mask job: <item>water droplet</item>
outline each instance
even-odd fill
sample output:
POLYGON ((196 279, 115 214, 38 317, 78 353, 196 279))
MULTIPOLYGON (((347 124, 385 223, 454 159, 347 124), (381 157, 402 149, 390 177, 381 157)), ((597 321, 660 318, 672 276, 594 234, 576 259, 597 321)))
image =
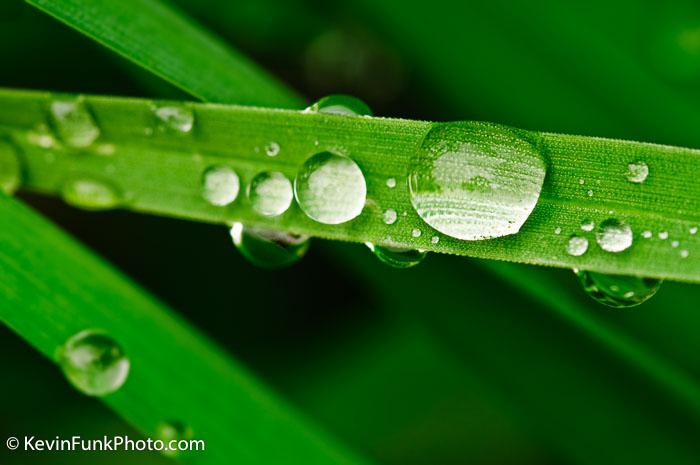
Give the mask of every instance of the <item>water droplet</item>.
POLYGON ((680 251, 679 254, 681 258, 687 258, 689 255, 689 251, 686 249, 684 249, 680 251))
POLYGON ((645 162, 641 161, 630 163, 627 166, 628 168, 625 176, 627 180, 633 183, 643 183, 647 178, 649 174, 649 167, 645 162))
POLYGON ((293 190, 292 185, 288 178, 279 172, 264 172, 255 176, 251 182, 248 189, 248 197, 254 210, 262 215, 270 217, 277 216, 287 211, 291 204, 293 199, 293 190))
POLYGON ((698 230, 698 227, 690 227, 689 229, 689 233, 690 235, 694 235, 697 234, 698 230))
POLYGON ((305 111, 350 116, 371 116, 373 111, 361 100, 349 95, 340 94, 325 96, 306 109, 305 111))
POLYGON ((562 228, 560 227, 556 227, 554 231, 555 236, 556 235, 560 235, 562 231, 562 228))
POLYGON ((621 252, 629 248, 633 242, 633 235, 632 230, 628 224, 614 219, 607 219, 601 223, 600 227, 596 235, 596 241, 601 248, 606 251, 616 253, 621 252))
POLYGON ((311 219, 324 224, 340 224, 351 220, 360 215, 364 207, 366 199, 366 186, 365 179, 358 165, 349 158, 328 152, 321 152, 309 158, 300 169, 295 179, 294 187, 295 195, 300 207, 311 219))
POLYGON ((661 240, 665 240, 667 239, 669 235, 667 231, 660 231, 658 234, 658 238, 661 240))
POLYGON ((404 269, 412 267, 422 262, 427 255, 427 252, 402 248, 383 246, 376 246, 370 243, 366 243, 367 246, 380 261, 392 267, 404 269))
POLYGON ((451 237, 464 240, 477 240, 493 238, 517 233, 534 208, 540 195, 546 171, 544 162, 536 148, 513 130, 500 126, 484 123, 461 122, 457 123, 434 124, 423 140, 419 150, 412 160, 409 183, 412 204, 419 216, 434 229, 451 237))
POLYGON ((53 125, 58 135, 65 144, 74 147, 82 148, 91 145, 100 135, 100 130, 87 104, 81 97, 77 99, 69 101, 55 101, 51 103, 51 113, 53 125))
POLYGON ((98 210, 114 208, 123 203, 123 197, 120 191, 109 183, 95 178, 85 177, 83 178, 76 178, 67 182, 62 186, 61 195, 64 201, 73 206, 90 210, 98 210))
POLYGON ((595 223, 593 221, 589 220, 584 220, 580 226, 581 230, 588 232, 592 231, 595 227, 595 223))
POLYGON ((411 235, 413 236, 411 237, 417 238, 421 236, 422 235, 422 231, 420 229, 416 228, 414 230, 413 228, 411 235))
POLYGON ((0 139, 0 192, 10 195, 14 193, 19 187, 21 183, 22 172, 21 171, 21 165, 16 148, 10 143, 0 139))
POLYGON ((595 194, 594 193, 593 190, 588 190, 587 193, 588 196, 591 197, 595 194))
POLYGON ((584 185, 585 183, 585 181, 582 177, 580 180, 579 178, 579 183, 580 185, 584 185))
POLYGON ((641 234, 643 238, 648 239, 652 237, 652 232, 648 230, 646 230, 641 233, 641 234))
MULTIPOLYGON (((166 449, 172 440, 173 441, 189 440, 194 438, 194 432, 191 427, 180 421, 167 421, 159 424, 156 431, 156 438, 164 442, 166 449)), ((179 451, 175 450, 163 449, 162 454, 171 457, 178 455, 179 451)))
POLYGON ((45 124, 40 124, 32 130, 27 132, 26 137, 28 143, 42 148, 51 148, 57 145, 56 141, 53 135, 45 124))
POLYGON ((566 249, 567 253, 572 256, 581 256, 586 253, 588 249, 589 243, 587 238, 574 235, 569 238, 566 249))
POLYGON ((389 208, 384 212, 383 216, 383 220, 385 224, 389 225, 394 224, 397 220, 397 212, 393 209, 389 208))
POLYGON ((663 280, 648 278, 643 278, 632 276, 610 275, 590 271, 574 270, 580 280, 585 292, 595 300, 600 303, 611 307, 620 308, 632 307, 640 304, 646 301, 654 295, 659 289, 663 280))
POLYGON ((270 142, 265 148, 265 153, 270 157, 274 157, 278 155, 280 151, 280 146, 279 144, 275 142, 270 142))
POLYGON ((388 178, 386 181, 386 185, 387 187, 393 189, 395 186, 396 188, 396 179, 394 178, 388 178))
POLYGON ((310 244, 309 237, 296 235, 285 232, 269 230, 244 226, 242 223, 234 223, 230 231, 234 244, 243 257, 256 266, 267 269, 277 269, 292 265, 300 260, 306 253, 310 244))
POLYGON ((119 344, 109 336, 101 332, 92 330, 85 330, 69 338, 66 342, 57 352, 58 362, 69 382, 83 393, 93 396, 103 396, 117 391, 125 382, 129 373, 130 363, 119 344))
POLYGON ((204 173, 202 181, 203 190, 202 195, 210 204, 217 206, 225 206, 235 201, 238 195, 240 187, 240 183, 238 175, 232 168, 225 166, 215 166, 207 169, 204 173))
POLYGON ((183 106, 169 105, 170 106, 155 107, 154 112, 158 120, 158 129, 165 132, 170 131, 181 133, 190 133, 193 128, 195 119, 192 109, 183 106))
POLYGON ((440 238, 437 236, 433 236, 431 239, 431 243, 436 244, 439 242, 440 238))
POLYGON ((675 240, 671 242, 671 246, 672 248, 676 248, 679 247, 680 244, 679 241, 675 240))

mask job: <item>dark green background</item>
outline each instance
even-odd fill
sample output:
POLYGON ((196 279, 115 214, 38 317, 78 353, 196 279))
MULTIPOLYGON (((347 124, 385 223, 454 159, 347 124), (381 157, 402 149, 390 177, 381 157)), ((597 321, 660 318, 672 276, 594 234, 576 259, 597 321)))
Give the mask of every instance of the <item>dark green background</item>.
MULTIPOLYGON (((185 316, 326 429, 369 458, 384 464, 700 464, 700 398, 680 397, 648 372, 600 341, 600 332, 584 329, 561 311, 561 306, 639 346, 696 383, 700 374, 700 291, 694 286, 666 283, 654 300, 635 309, 613 310, 595 304, 581 291, 572 272, 519 266, 495 267, 455 257, 432 256, 414 270, 390 270, 376 261, 364 246, 316 242, 301 264, 276 272, 253 268, 236 253, 225 228, 119 212, 88 213, 70 208, 55 199, 22 193, 20 197, 62 226, 185 316)), ((700 147, 700 8, 692 2, 530 0, 481 2, 370 0, 333 5, 321 0, 176 0, 179 7, 312 100, 329 93, 347 92, 367 101, 377 115, 436 120, 488 120, 533 129, 624 138, 700 147)), ((0 85, 61 91, 174 98, 189 98, 19 1, 5 0, 0 5, 0 85)), ((98 401, 80 395, 68 386, 57 369, 6 328, 0 328, 0 439, 28 434, 40 437, 81 434, 85 437, 136 433, 98 401)), ((1 449, 0 464, 133 464, 168 463, 156 454, 34 454, 30 458, 1 449)))

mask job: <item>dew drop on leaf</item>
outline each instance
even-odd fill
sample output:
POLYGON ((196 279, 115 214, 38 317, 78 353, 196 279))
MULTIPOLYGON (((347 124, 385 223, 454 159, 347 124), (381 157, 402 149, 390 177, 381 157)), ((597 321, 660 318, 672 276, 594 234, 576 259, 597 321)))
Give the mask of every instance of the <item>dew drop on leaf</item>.
POLYGON ((175 105, 156 107, 154 112, 158 120, 158 129, 163 132, 173 132, 186 134, 191 132, 194 126, 195 119, 192 109, 183 106, 175 105))
POLYGON ((340 224, 351 220, 360 215, 364 207, 366 199, 366 184, 364 176, 358 165, 350 158, 329 152, 322 152, 308 158, 296 175, 294 186, 295 197, 300 207, 308 217, 320 223, 327 224, 340 224))
POLYGON ((383 222, 388 225, 392 225, 393 224, 397 221, 397 217, 398 217, 397 213, 394 209, 388 208, 390 209, 385 210, 383 214, 383 222))
POLYGON ((117 188, 106 181, 91 177, 77 177, 63 184, 61 188, 61 195, 64 201, 73 206, 89 210, 99 210, 115 208, 122 204, 124 199, 123 195, 117 188))
POLYGON ((274 157, 278 155, 280 153, 280 149, 281 149, 279 144, 275 142, 271 142, 265 147, 265 151, 266 155, 270 157, 274 157))
POLYGON ((641 161, 630 163, 627 166, 627 170, 625 176, 627 180, 633 183, 643 183, 647 178, 649 174, 649 167, 645 162, 641 161))
POLYGON ((349 95, 339 94, 325 96, 309 107, 304 111, 349 116, 371 116, 372 112, 368 105, 358 98, 349 95))
POLYGON ((252 207, 256 212, 264 216, 271 217, 278 216, 287 211, 293 200, 293 189, 290 180, 283 174, 279 172, 263 172, 255 176, 248 187, 248 197, 252 207))
POLYGON ((251 263, 259 267, 267 269, 277 269, 292 265, 300 260, 306 253, 310 245, 310 238, 306 236, 300 236, 284 232, 244 226, 242 223, 234 223, 230 231, 231 236, 234 244, 243 257, 251 263))
POLYGON ((422 231, 420 229, 416 228, 414 229, 413 229, 411 233, 412 237, 417 238, 421 236, 422 235, 422 231))
POLYGON ((611 307, 620 308, 632 307, 640 304, 646 301, 654 295, 659 289, 663 280, 648 278, 643 278, 632 276, 610 275, 590 271, 580 270, 574 270, 580 281, 585 292, 595 300, 600 303, 611 307))
POLYGON ((584 220, 580 226, 581 230, 588 232, 592 231, 595 227, 595 223, 593 221, 589 220, 584 220))
POLYGON ((697 234, 699 228, 694 226, 689 228, 689 233, 690 235, 694 235, 697 234))
POLYGON ((386 181, 386 186, 391 189, 395 188, 396 186, 396 179, 394 178, 388 178, 386 181))
POLYGON ((567 243, 566 250, 569 255, 574 256, 581 256, 587 252, 589 245, 589 241, 584 237, 574 235, 570 237, 567 243))
POLYGON ((69 382, 80 391, 91 396, 103 396, 117 391, 125 382, 129 373, 130 363, 120 345, 111 337, 99 331, 85 330, 69 338, 66 342, 57 352, 58 362, 69 382))
POLYGON ((434 124, 424 138, 418 151, 412 160, 408 179, 409 183, 411 203, 419 216, 434 229, 451 237, 464 240, 479 240, 499 237, 517 233, 536 205, 541 191, 546 172, 546 166, 539 152, 533 145, 514 130, 493 124, 468 122, 434 124))
POLYGON ((17 149, 9 142, 0 139, 0 192, 10 195, 14 193, 20 186, 22 179, 22 168, 17 149))
POLYGON ((232 168, 225 166, 216 166, 208 168, 204 173, 202 180, 202 197, 213 206, 225 206, 235 201, 238 195, 240 187, 240 183, 238 175, 232 168))
POLYGON ((83 148, 92 144, 100 135, 100 130, 92 114, 88 105, 82 98, 72 100, 61 100, 53 101, 50 106, 51 119, 55 130, 60 139, 67 145, 72 147, 83 148))
POLYGON ((428 252, 387 246, 377 246, 370 243, 366 243, 367 246, 380 261, 385 264, 394 268, 409 268, 419 264, 424 260, 428 252))
POLYGON ((647 230, 646 230, 642 232, 641 235, 643 238, 648 239, 652 237, 653 235, 651 231, 647 230))
POLYGON ((601 248, 605 251, 615 253, 621 252, 631 247, 633 240, 633 233, 631 227, 626 223, 613 219, 608 219, 602 222, 596 234, 596 241, 601 248))
POLYGON ((658 234, 658 238, 661 240, 667 240, 669 235, 667 231, 660 231, 658 234))

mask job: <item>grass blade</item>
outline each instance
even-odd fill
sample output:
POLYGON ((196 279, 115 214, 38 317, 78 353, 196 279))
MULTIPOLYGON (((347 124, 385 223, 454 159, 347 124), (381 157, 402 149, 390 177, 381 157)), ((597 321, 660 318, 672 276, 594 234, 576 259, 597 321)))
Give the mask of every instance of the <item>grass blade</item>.
POLYGON ((88 2, 83 0, 28 0, 32 4, 132 61, 202 100, 287 108, 299 107, 303 103, 299 97, 259 69, 245 57, 232 50, 183 15, 161 2, 150 0, 133 0, 88 2))
POLYGON ((102 329, 121 343, 131 360, 132 372, 125 385, 115 393, 103 398, 108 405, 150 437, 155 437, 159 422, 178 420, 190 425, 198 437, 206 440, 207 452, 191 459, 203 464, 228 464, 232 462, 251 464, 289 464, 302 462, 310 464, 363 463, 318 431, 269 392, 244 370, 204 337, 173 315, 171 311, 26 207, 0 194, 0 213, 4 226, 0 232, 0 319, 27 340, 46 356, 53 359, 57 349, 72 335, 86 328, 102 329), (271 437, 276 445, 270 448, 271 437))
POLYGON ((538 133, 530 133, 539 143, 549 162, 547 178, 537 207, 518 234, 487 241, 463 241, 431 232, 412 207, 405 178, 417 146, 433 123, 385 118, 359 118, 232 106, 163 102, 105 97, 83 97, 101 127, 100 145, 78 150, 60 142, 59 134, 44 141, 37 139, 37 128, 47 124, 46 115, 51 102, 76 98, 35 92, 0 91, 0 126, 22 151, 27 187, 46 193, 60 193, 71 179, 80 176, 108 181, 123 193, 130 193, 121 206, 132 210, 218 223, 241 221, 253 225, 331 239, 355 241, 518 262, 700 282, 700 235, 691 233, 700 221, 700 185, 693 180, 700 174, 700 151, 634 142, 538 133), (294 206, 283 216, 271 218, 257 214, 243 197, 225 208, 209 205, 202 197, 202 173, 212 165, 227 164, 236 169, 245 187, 258 172, 279 171, 292 180, 307 157, 324 150, 336 151, 339 147, 356 161, 363 171, 368 188, 368 206, 357 219, 337 226, 315 222, 294 206), (582 232, 581 225, 591 219, 597 226, 610 216, 628 222, 634 232, 634 247, 615 255, 595 246, 594 232, 582 232), (196 128, 184 135, 152 130, 158 123, 153 109, 159 106, 182 106, 193 112, 196 128), (647 162, 653 172, 643 185, 629 182, 624 175, 629 162, 639 158, 647 162), (590 235, 590 250, 582 256, 571 256, 567 251, 569 235, 590 235), (395 224, 385 224, 381 216, 387 207, 406 214, 395 224), (643 238, 640 233, 644 231, 668 232, 669 240, 643 238), (281 147, 279 157, 265 156, 265 146, 273 141, 281 147), (399 181, 395 189, 386 188, 386 179, 393 177, 399 181), (114 156, 100 156, 105 146, 114 152, 114 156), (419 237, 412 237, 414 228, 427 231, 419 237))

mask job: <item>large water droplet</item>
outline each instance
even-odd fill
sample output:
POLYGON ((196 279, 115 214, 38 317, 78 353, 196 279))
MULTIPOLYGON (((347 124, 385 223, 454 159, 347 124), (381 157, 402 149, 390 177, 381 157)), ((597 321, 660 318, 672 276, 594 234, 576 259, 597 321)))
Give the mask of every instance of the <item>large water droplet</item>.
POLYGON ((19 187, 21 183, 21 179, 22 175, 21 170, 21 165, 16 148, 10 143, 0 139, 0 192, 10 195, 14 193, 19 187))
POLYGON ((649 167, 644 161, 638 161, 633 163, 629 163, 627 166, 627 171, 625 175, 627 180, 633 183, 643 183, 647 178, 649 174, 649 167))
POLYGON ((130 363, 119 344, 109 336, 101 332, 92 330, 85 330, 73 336, 58 350, 57 355, 58 362, 69 382, 83 393, 93 396, 103 396, 117 391, 125 382, 129 373, 130 363))
POLYGON ((662 284, 662 280, 647 278, 643 278, 632 276, 610 275, 590 271, 580 270, 574 270, 581 282, 585 292, 595 300, 602 304, 612 307, 619 308, 632 307, 640 304, 646 301, 656 293, 662 284))
POLYGON ((207 169, 204 173, 202 181, 203 190, 201 195, 211 204, 217 206, 225 206, 235 201, 238 195, 240 187, 240 183, 238 175, 232 168, 225 166, 216 166, 207 169))
POLYGON ((366 245, 381 262, 392 267, 401 269, 405 268, 409 268, 419 264, 424 260, 428 252, 387 246, 378 246, 371 243, 366 243, 366 245))
POLYGON ((589 241, 584 237, 574 235, 569 238, 566 249, 567 253, 572 256, 581 256, 587 252, 589 245, 589 241))
POLYGON ((277 269, 292 265, 300 260, 306 253, 310 244, 310 238, 306 236, 298 236, 285 232, 247 227, 240 223, 235 223, 232 227, 230 233, 234 243, 241 254, 251 263, 262 268, 271 269, 277 269))
POLYGON ((349 95, 340 94, 325 96, 306 109, 307 112, 313 112, 333 114, 349 116, 359 116, 372 115, 372 111, 364 102, 357 98, 349 95))
POLYGON ((364 176, 358 165, 352 160, 346 157, 327 152, 321 152, 309 158, 300 169, 295 179, 294 187, 295 195, 300 207, 309 217, 318 222, 326 224, 340 224, 351 220, 360 215, 364 207, 366 199, 366 185, 364 176))
POLYGON ((72 179, 67 182, 62 186, 61 195, 65 202, 71 205, 85 209, 92 210, 98 210, 114 208, 122 204, 123 197, 120 191, 109 183, 95 178, 84 177, 72 179))
POLYGON ((74 147, 82 148, 91 145, 100 135, 100 130, 86 102, 80 98, 68 101, 64 100, 51 102, 51 113, 53 125, 58 135, 65 144, 74 147))
POLYGON ((264 172, 255 176, 251 182, 248 189, 248 197, 254 210, 264 216, 272 217, 280 215, 289 209, 293 199, 293 190, 292 185, 288 178, 279 172, 264 172))
POLYGON ((626 223, 613 219, 608 219, 602 222, 596 235, 596 241, 601 248, 606 251, 616 253, 621 252, 631 247, 633 240, 633 235, 631 227, 626 223))
POLYGON ((493 238, 517 233, 534 208, 538 200, 546 172, 545 163, 535 147, 510 128, 484 123, 460 122, 456 123, 435 124, 425 137, 419 151, 412 161, 409 182, 412 203, 417 213, 428 225, 449 236, 464 240, 477 240, 493 238))
POLYGON ((191 427, 180 421, 167 421, 159 424, 156 431, 156 438, 163 441, 166 448, 162 451, 163 455, 170 456, 170 457, 178 455, 179 451, 167 449, 168 447, 176 444, 169 444, 173 441, 189 440, 194 438, 194 432, 191 427))
POLYGON ((160 131, 166 132, 168 131, 182 133, 188 133, 192 131, 194 124, 194 114, 191 108, 175 105, 169 105, 155 108, 154 112, 158 120, 158 127, 160 131))

